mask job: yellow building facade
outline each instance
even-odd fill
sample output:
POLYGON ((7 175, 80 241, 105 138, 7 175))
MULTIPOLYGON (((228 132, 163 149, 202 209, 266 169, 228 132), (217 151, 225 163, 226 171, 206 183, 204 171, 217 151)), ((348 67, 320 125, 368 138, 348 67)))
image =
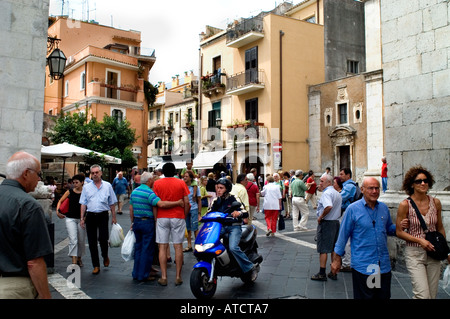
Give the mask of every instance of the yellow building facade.
MULTIPOLYGON (((200 45, 202 57, 202 75, 212 74, 210 78, 217 77, 218 71, 215 65, 220 65, 221 90, 215 90, 211 95, 202 85, 202 125, 203 131, 220 123, 225 147, 235 153, 232 160, 233 173, 249 172, 252 167, 256 167, 259 174, 273 173, 278 170, 301 169, 306 170, 309 166, 308 135, 308 86, 324 81, 324 45, 323 26, 274 12, 262 13, 256 17, 235 22, 225 30, 220 31, 208 28, 200 45), (236 128, 236 124, 244 124, 244 134, 236 128), (250 129, 251 134, 246 136, 246 129, 250 129), (281 143, 281 155, 277 147, 281 143)), ((207 145, 209 136, 203 133, 203 141, 207 145)))

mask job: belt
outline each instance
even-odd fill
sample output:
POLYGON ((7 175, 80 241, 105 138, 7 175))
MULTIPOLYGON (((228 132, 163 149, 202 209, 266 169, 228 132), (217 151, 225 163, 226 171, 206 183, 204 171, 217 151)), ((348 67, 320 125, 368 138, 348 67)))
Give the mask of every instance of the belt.
POLYGON ((87 211, 86 213, 100 214, 101 213, 108 213, 108 211, 95 212, 87 211))
POLYGON ((134 218, 142 220, 148 220, 152 218, 153 218, 153 216, 143 217, 137 217, 135 216, 134 218))
POLYGON ((297 197, 304 198, 304 196, 295 196, 295 195, 292 197, 297 197))

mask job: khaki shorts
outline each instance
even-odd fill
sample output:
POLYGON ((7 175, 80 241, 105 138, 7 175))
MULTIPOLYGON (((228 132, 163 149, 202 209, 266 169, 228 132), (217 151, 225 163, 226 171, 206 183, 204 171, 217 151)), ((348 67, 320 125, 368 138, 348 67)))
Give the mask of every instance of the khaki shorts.
POLYGON ((158 218, 156 228, 156 242, 162 244, 168 244, 170 236, 171 236, 173 244, 179 244, 183 243, 185 234, 186 224, 185 219, 171 218, 158 218))
POLYGON ((124 202, 127 197, 127 194, 118 194, 116 195, 118 202, 124 202))
POLYGON ((0 277, 0 299, 35 299, 38 295, 36 290, 30 278, 28 277, 0 277))

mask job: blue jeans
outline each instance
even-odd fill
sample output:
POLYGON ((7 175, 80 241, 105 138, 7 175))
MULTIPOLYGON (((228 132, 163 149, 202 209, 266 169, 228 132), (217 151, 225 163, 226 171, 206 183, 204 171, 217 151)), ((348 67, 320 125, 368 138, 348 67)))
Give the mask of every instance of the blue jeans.
POLYGON ((152 266, 155 248, 155 222, 153 217, 146 219, 134 218, 133 229, 136 239, 134 257, 134 265, 132 273, 133 278, 139 280, 144 280, 149 277, 152 266))
POLYGON ((243 251, 240 249, 239 244, 241 237, 242 231, 241 226, 238 225, 234 226, 223 226, 221 231, 221 235, 228 233, 229 235, 229 243, 228 248, 231 252, 235 258, 243 272, 245 273, 249 271, 253 268, 254 264, 250 261, 243 251))
POLYGON ((384 193, 385 191, 386 193, 387 187, 388 178, 386 177, 382 177, 382 190, 384 193))

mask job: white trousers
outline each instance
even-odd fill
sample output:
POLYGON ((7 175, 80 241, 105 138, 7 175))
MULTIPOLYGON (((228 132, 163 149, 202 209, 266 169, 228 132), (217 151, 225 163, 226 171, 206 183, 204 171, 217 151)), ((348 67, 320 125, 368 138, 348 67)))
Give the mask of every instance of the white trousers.
POLYGON ((406 266, 410 275, 413 289, 414 299, 435 299, 438 291, 439 280, 440 276, 440 269, 441 265, 440 261, 434 259, 428 256, 425 250, 421 247, 405 246, 405 260, 406 266))
POLYGON ((68 255, 74 257, 82 257, 85 252, 85 245, 86 231, 80 225, 80 219, 70 218, 66 217, 66 228, 68 233, 69 241, 69 251, 68 255))
POLYGON ((308 206, 307 206, 304 198, 300 197, 292 197, 292 218, 294 229, 295 230, 303 229, 307 229, 306 225, 308 220, 309 214, 309 210, 308 206), (299 212, 301 215, 301 220, 299 221, 298 222, 299 212))

